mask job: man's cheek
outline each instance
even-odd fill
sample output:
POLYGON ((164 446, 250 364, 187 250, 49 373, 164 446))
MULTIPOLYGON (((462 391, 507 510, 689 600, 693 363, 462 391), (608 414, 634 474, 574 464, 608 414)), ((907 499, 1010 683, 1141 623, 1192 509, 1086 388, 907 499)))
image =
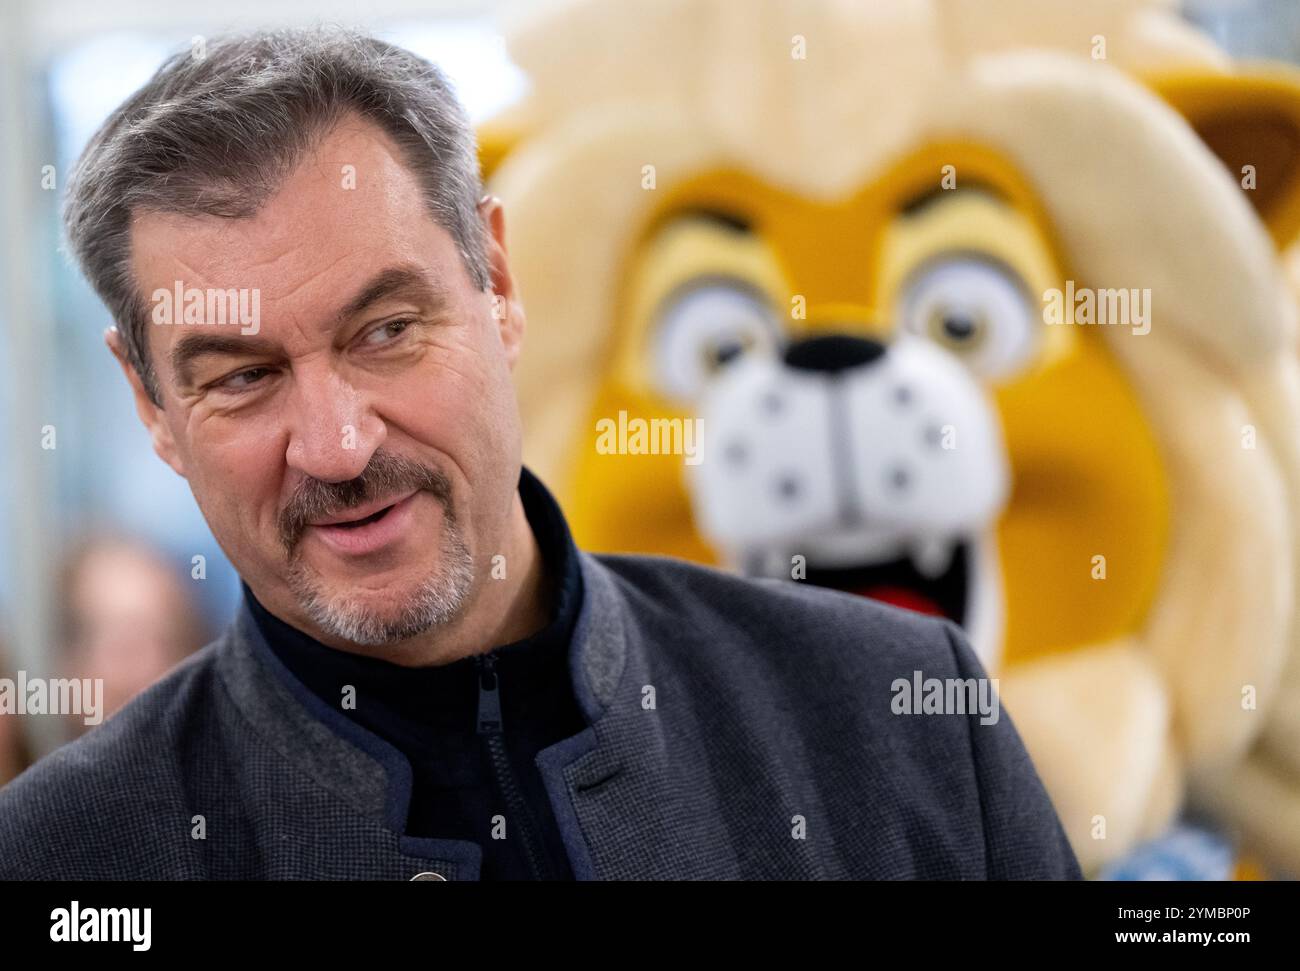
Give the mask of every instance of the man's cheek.
POLYGON ((274 539, 275 517, 278 510, 278 492, 275 472, 284 465, 282 454, 278 460, 274 449, 267 441, 251 442, 234 439, 197 448, 194 453, 202 455, 205 461, 195 468, 190 484, 200 504, 213 522, 214 531, 220 529, 232 540, 241 544, 262 546, 274 539))
POLYGON ((486 402, 485 387, 481 375, 472 366, 460 367, 444 364, 408 373, 385 385, 381 393, 384 411, 420 425, 437 428, 444 425, 454 417, 459 422, 480 420, 478 413, 486 402))

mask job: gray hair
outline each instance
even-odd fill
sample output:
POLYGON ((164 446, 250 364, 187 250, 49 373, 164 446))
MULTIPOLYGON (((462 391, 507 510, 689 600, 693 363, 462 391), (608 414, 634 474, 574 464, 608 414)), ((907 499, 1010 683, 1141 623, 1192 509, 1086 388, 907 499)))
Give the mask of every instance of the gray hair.
POLYGON ((146 348, 147 307, 130 270, 130 226, 136 211, 242 218, 251 216, 279 187, 305 152, 346 114, 355 113, 377 124, 395 142, 420 184, 431 215, 453 238, 477 288, 490 286, 485 230, 476 210, 482 190, 473 129, 444 76, 434 65, 399 47, 341 28, 308 28, 233 36, 212 41, 201 55, 191 50, 173 55, 143 87, 117 109, 91 139, 70 176, 64 219, 73 253, 120 329, 128 358, 155 404, 161 404, 156 376, 146 348))

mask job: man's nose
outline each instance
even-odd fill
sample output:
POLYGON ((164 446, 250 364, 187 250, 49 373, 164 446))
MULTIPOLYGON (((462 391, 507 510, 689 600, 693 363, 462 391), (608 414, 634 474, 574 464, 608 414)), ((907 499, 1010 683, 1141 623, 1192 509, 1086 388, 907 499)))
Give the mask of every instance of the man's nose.
POLYGON ((835 334, 807 338, 793 343, 786 348, 784 355, 785 364, 792 369, 826 374, 869 366, 881 359, 888 351, 884 344, 872 338, 835 334))
POLYGON ((386 437, 386 425, 371 410, 364 395, 330 368, 298 375, 291 405, 289 436, 286 454, 287 465, 305 475, 327 482, 347 481, 360 476, 386 437))

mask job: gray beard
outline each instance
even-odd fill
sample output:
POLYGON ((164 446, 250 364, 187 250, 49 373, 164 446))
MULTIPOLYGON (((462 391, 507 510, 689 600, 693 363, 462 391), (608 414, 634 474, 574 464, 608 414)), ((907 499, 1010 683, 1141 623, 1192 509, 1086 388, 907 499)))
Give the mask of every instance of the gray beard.
POLYGON ((400 641, 448 624, 459 617, 471 591, 473 580, 472 558, 454 520, 449 515, 444 521, 445 525, 441 559, 438 568, 421 582, 416 590, 395 613, 388 615, 373 610, 346 593, 331 595, 322 586, 317 575, 307 570, 299 560, 292 564, 287 577, 288 584, 304 611, 317 627, 332 637, 363 646, 378 646, 400 641))

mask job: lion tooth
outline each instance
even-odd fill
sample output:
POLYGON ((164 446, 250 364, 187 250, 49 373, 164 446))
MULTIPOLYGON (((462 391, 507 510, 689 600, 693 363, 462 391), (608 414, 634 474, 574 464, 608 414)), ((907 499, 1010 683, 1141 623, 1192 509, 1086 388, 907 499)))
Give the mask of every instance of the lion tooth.
POLYGON ((911 551, 911 560, 918 572, 929 579, 938 579, 949 569, 955 546, 950 540, 939 538, 928 538, 920 540, 913 545, 911 551))

